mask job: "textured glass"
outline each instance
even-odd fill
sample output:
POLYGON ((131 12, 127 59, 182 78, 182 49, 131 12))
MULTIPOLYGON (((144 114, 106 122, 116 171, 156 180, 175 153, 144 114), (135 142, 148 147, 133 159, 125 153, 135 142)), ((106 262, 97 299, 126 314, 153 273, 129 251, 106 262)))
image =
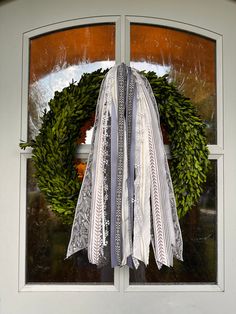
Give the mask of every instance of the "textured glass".
MULTIPOLYGON (((89 264, 87 258, 87 252, 83 251, 76 254, 69 259, 65 259, 67 247, 69 240, 71 227, 62 224, 55 214, 50 210, 44 197, 38 188, 34 176, 33 162, 29 159, 27 162, 27 226, 26 249, 26 283, 72 283, 74 282, 84 284, 113 284, 113 270, 110 265, 100 268, 96 266, 89 264)), ((85 165, 85 161, 79 159, 77 163, 78 174, 82 180, 85 165)))
POLYGON ((138 24, 131 24, 131 50, 130 54, 131 65, 139 70, 154 71, 160 76, 168 73, 169 80, 175 82, 180 91, 190 98, 197 108, 199 114, 207 126, 207 135, 209 144, 217 144, 216 127, 217 129, 216 119, 216 42, 211 39, 188 32, 184 32, 179 30, 157 26, 138 24))
POLYGON ((48 102, 54 95, 54 91, 60 91, 67 86, 73 81, 78 81, 83 73, 90 73, 100 68, 104 69, 109 68, 115 64, 115 24, 103 24, 99 25, 86 26, 50 33, 31 39, 30 44, 30 59, 29 82, 28 121, 28 138, 31 139, 37 135, 41 123, 40 119, 45 109, 48 110, 48 102))
POLYGON ((205 188, 204 192, 197 206, 196 206, 180 221, 184 245, 184 262, 181 262, 175 259, 173 268, 164 267, 160 270, 157 269, 152 250, 150 256, 149 264, 146 269, 143 264, 138 270, 130 270, 130 280, 131 284, 150 284, 187 283, 192 284, 217 283, 217 196, 217 192, 216 188, 217 184, 217 166, 216 161, 211 161, 211 168, 205 188))

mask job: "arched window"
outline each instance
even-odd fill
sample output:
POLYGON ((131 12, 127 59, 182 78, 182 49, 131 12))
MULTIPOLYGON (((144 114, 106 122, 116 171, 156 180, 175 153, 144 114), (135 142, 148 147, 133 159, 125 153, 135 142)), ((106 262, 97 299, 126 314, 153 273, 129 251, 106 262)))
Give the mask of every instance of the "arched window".
MULTIPOLYGON (((95 290, 100 288, 117 286, 121 273, 130 290, 145 290, 148 285, 154 290, 166 285, 198 285, 202 283, 210 285, 218 283, 219 261, 217 250, 219 244, 219 214, 222 210, 222 195, 218 187, 222 179, 221 143, 222 139, 220 132, 222 127, 220 74, 217 61, 217 53, 220 53, 218 35, 192 27, 154 19, 129 17, 124 25, 126 37, 121 36, 121 23, 119 19, 96 22, 83 24, 79 26, 67 27, 48 31, 40 30, 36 36, 34 32, 28 34, 25 40, 29 58, 25 63, 29 75, 26 101, 28 105, 28 124, 27 132, 28 139, 34 138, 40 127, 40 117, 48 102, 56 90, 60 90, 74 80, 78 81, 83 73, 110 67, 117 62, 123 61, 140 70, 154 71, 160 76, 168 73, 169 80, 175 82, 181 92, 190 97, 207 126, 207 135, 212 165, 204 192, 198 204, 181 222, 185 249, 184 264, 176 261, 173 269, 164 268, 158 272, 152 255, 147 269, 141 266, 138 270, 128 272, 124 269, 116 269, 114 273, 110 266, 99 269, 89 264, 84 251, 69 260, 64 260, 70 233, 70 228, 60 223, 58 219, 48 208, 43 196, 38 189, 33 175, 34 171, 29 152, 27 156, 22 152, 27 158, 27 196, 25 205, 26 209, 26 243, 25 284, 78 284, 82 291, 85 284, 96 286, 95 290)), ((90 142, 89 130, 92 125, 88 125, 87 139, 78 157, 83 170, 85 164, 90 142)))

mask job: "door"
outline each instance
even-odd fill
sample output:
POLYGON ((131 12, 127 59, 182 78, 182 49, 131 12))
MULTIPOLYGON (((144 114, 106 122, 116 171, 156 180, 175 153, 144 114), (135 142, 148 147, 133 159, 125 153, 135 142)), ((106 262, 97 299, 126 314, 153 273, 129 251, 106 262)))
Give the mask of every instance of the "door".
MULTIPOLYGON (((1 155, 0 202, 0 314, 61 313, 176 313, 196 314, 209 313, 233 313, 235 305, 236 273, 234 266, 236 257, 234 241, 236 234, 235 221, 236 216, 234 208, 236 204, 235 158, 236 148, 234 137, 236 130, 234 119, 236 115, 235 102, 235 92, 236 80, 234 75, 236 46, 234 35, 236 12, 236 4, 232 1, 151 1, 140 2, 128 1, 110 2, 103 0, 98 2, 86 1, 40 1, 18 0, 14 1, 3 1, 0 5, 0 36, 1 40, 0 65, 1 155), (181 222, 184 241, 184 263, 175 263, 173 269, 157 270, 151 255, 149 268, 130 271, 125 267, 112 270, 109 266, 98 269, 90 265, 83 254, 67 261, 64 260, 70 227, 61 224, 49 209, 33 177, 34 170, 31 158, 31 149, 24 151, 19 148, 19 142, 34 138, 40 127, 40 117, 53 93, 68 85, 73 80, 79 80, 82 73, 109 67, 122 61, 140 70, 153 70, 159 75, 168 74, 170 81, 174 81, 178 88, 192 100, 207 126, 207 135, 211 168, 204 191, 199 202, 181 222)), ((88 120, 87 140, 84 145, 79 145, 77 154, 78 164, 83 168, 89 149, 89 129, 91 125, 88 120)))

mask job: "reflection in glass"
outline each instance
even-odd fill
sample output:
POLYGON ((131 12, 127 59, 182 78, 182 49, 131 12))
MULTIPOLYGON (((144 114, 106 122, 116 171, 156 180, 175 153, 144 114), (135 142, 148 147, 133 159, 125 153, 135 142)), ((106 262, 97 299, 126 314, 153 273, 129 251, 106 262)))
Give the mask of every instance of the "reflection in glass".
POLYGON ((164 267, 160 270, 157 269, 153 254, 151 251, 149 265, 146 269, 143 265, 137 270, 130 270, 130 280, 131 284, 186 283, 217 283, 217 196, 216 188, 217 184, 217 161, 211 161, 212 166, 207 181, 206 186, 198 205, 191 210, 180 222, 184 244, 184 262, 182 262, 175 260, 173 268, 164 267))
POLYGON ((83 73, 90 73, 100 68, 105 69, 112 67, 115 63, 115 24, 103 24, 99 25, 85 26, 72 29, 69 29, 47 34, 31 39, 30 44, 29 98, 28 105, 28 117, 29 121, 28 126, 28 135, 29 139, 33 139, 37 134, 40 127, 40 117, 42 116, 44 109, 48 110, 48 102, 54 95, 54 91, 60 91, 67 86, 73 81, 78 81, 83 73))
MULTIPOLYGON (((60 91, 74 81, 79 81, 82 74, 92 72, 100 68, 107 69, 114 65, 115 61, 115 24, 101 24, 68 29, 43 35, 30 40, 30 46, 29 97, 28 106, 28 139, 33 139, 38 133, 41 122, 40 118, 44 110, 48 110, 48 102, 54 95, 54 91, 60 91)), ((33 177, 34 170, 32 161, 28 159, 27 166, 27 241, 26 262, 26 283, 68 283, 72 282, 97 284, 113 283, 113 271, 109 265, 100 269, 88 263, 86 252, 80 252, 69 259, 65 260, 67 246, 69 241, 71 227, 62 224, 58 218, 49 208, 33 177)), ((91 140, 92 128, 94 117, 84 125, 78 144, 89 144, 91 140)), ((76 160, 75 166, 82 181, 85 162, 76 160)))
POLYGON ((86 121, 80 129, 80 136, 77 141, 77 143, 78 145, 82 144, 91 144, 92 140, 93 131, 94 127, 93 127, 95 119, 95 114, 91 116, 91 118, 86 121))
MULTIPOLYGON (((110 265, 100 268, 94 265, 89 264, 87 258, 87 252, 83 251, 76 254, 69 259, 65 259, 67 247, 69 240, 71 227, 62 224, 55 214, 49 208, 43 196, 37 186, 34 176, 34 170, 32 161, 28 158, 27 163, 27 226, 26 249, 26 283, 72 283, 74 282, 84 284, 88 283, 93 284, 113 284, 113 271, 110 265)), ((83 172, 85 168, 85 160, 77 160, 78 170, 78 175, 83 177, 83 172)))
POLYGON ((216 144, 217 139, 216 136, 216 78, 216 42, 211 39, 188 32, 158 26, 138 24, 131 24, 130 34, 131 38, 130 46, 131 46, 130 58, 132 66, 140 70, 152 71, 156 72, 159 77, 168 73, 170 81, 174 81, 178 87, 187 97, 191 98, 192 102, 196 105, 198 112, 207 125, 207 135, 209 144, 216 144))

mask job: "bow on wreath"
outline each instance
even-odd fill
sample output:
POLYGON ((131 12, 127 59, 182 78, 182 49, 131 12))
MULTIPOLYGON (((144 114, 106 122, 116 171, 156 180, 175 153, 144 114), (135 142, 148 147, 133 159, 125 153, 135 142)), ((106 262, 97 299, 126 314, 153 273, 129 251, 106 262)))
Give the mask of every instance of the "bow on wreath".
POLYGON ((159 269, 164 265, 173 266, 173 256, 182 261, 183 243, 177 213, 173 188, 162 136, 158 111, 155 99, 147 79, 135 70, 122 63, 110 69, 102 83, 98 100, 91 148, 84 177, 77 204, 67 253, 67 257, 83 249, 87 249, 89 261, 94 264, 101 265, 111 260, 112 267, 126 265, 137 268, 140 262, 148 265, 150 244, 152 244, 156 262, 159 269))

